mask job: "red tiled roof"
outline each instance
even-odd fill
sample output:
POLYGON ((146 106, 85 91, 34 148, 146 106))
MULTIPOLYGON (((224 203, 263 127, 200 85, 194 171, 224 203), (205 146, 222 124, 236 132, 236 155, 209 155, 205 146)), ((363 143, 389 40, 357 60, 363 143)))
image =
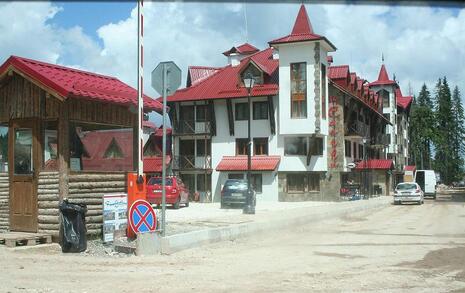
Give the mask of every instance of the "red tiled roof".
POLYGON ((407 165, 404 167, 404 171, 411 171, 415 172, 416 170, 416 166, 414 165, 407 165))
POLYGON ((349 75, 349 66, 347 65, 340 65, 336 66, 330 66, 329 69, 328 73, 328 77, 332 79, 340 79, 344 78, 347 79, 349 75))
POLYGON ((320 40, 324 40, 334 51, 337 48, 328 40, 323 36, 314 33, 313 29, 304 4, 301 4, 300 8, 293 27, 291 34, 287 35, 287 36, 276 39, 269 42, 269 46, 270 45, 295 42, 309 41, 320 40))
POLYGON ((379 74, 378 79, 370 84, 370 86, 379 85, 383 85, 398 84, 394 81, 389 79, 389 77, 386 69, 384 64, 382 64, 379 74))
MULTIPOLYGON (((74 98, 91 100, 105 103, 125 105, 137 105, 137 91, 133 88, 113 77, 93 73, 48 63, 15 56, 11 56, 7 61, 0 66, 0 76, 6 74, 11 68, 25 75, 64 98, 74 98)), ((148 96, 144 95, 144 107, 149 110, 162 111, 162 104, 148 96)))
POLYGON ((379 159, 370 159, 370 160, 358 162, 356 168, 355 166, 355 170, 371 169, 384 170, 388 170, 393 168, 394 166, 393 160, 379 159))
POLYGON ((188 71, 187 86, 189 87, 198 83, 202 81, 215 73, 219 70, 222 69, 217 67, 195 66, 189 66, 188 71))
POLYGON ((246 54, 251 54, 259 51, 259 49, 252 45, 248 43, 245 43, 241 45, 236 47, 233 47, 229 50, 222 53, 226 56, 228 56, 233 53, 246 54))
MULTIPOLYGON (((144 157, 144 159, 143 164, 144 162, 143 171, 145 173, 161 173, 162 171, 162 156, 158 156, 154 157, 144 157)), ((171 161, 171 156, 167 155, 165 163, 167 167, 171 161)))
POLYGON ((239 75, 241 71, 249 62, 253 62, 265 72, 264 83, 259 85, 255 85, 250 96, 257 96, 276 95, 278 92, 278 60, 272 59, 272 48, 269 48, 242 59, 239 65, 235 66, 228 65, 220 69, 205 79, 189 87, 178 90, 166 99, 170 102, 189 101, 200 100, 247 97, 247 89, 239 84, 239 75))
POLYGON ((413 97, 411 96, 403 96, 403 95, 400 88, 396 88, 395 91, 396 102, 397 106, 402 107, 400 108, 406 109, 409 107, 413 100, 413 97))
MULTIPOLYGON (((217 171, 247 171, 247 156, 224 156, 216 168, 217 171)), ((252 156, 251 169, 253 171, 275 171, 280 161, 280 156, 252 156)))

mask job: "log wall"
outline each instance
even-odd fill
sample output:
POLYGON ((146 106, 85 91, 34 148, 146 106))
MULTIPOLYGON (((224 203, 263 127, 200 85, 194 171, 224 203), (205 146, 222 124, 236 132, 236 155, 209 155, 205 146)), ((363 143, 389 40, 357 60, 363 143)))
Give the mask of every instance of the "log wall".
POLYGON ((88 212, 86 218, 87 230, 89 235, 101 235, 103 222, 103 195, 113 193, 127 193, 126 174, 124 173, 75 173, 69 175, 69 192, 68 197, 71 203, 83 203, 87 205, 88 212))
POLYGON ((4 172, 0 173, 0 232, 5 232, 9 230, 9 179, 8 174, 7 172, 4 172))
POLYGON ((40 172, 38 179, 38 232, 49 233, 57 237, 59 232, 59 212, 58 208, 59 200, 59 193, 58 189, 59 183, 59 172, 40 172))

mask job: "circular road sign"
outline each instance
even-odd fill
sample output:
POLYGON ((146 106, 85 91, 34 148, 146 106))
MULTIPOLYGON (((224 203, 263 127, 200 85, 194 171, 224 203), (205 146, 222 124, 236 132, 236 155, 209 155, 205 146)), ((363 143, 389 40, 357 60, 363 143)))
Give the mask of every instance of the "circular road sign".
POLYGON ((142 233, 151 232, 156 230, 157 221, 155 211, 147 201, 140 199, 134 202, 131 206, 129 210, 129 215, 128 220, 131 227, 134 233, 142 233))
POLYGON ((151 72, 151 84, 154 89, 161 95, 163 95, 163 79, 164 73, 166 70, 166 87, 167 95, 171 95, 177 90, 181 83, 181 70, 175 63, 171 61, 165 62, 160 62, 155 69, 151 72))

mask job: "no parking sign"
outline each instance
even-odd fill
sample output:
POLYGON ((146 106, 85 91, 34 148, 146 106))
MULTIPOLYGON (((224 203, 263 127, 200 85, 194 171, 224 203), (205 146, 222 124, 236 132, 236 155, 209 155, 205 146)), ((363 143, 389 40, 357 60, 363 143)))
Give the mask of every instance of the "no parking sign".
POLYGON ((141 233, 152 232, 156 230, 157 220, 155 212, 151 205, 147 201, 139 199, 134 202, 131 206, 129 210, 129 218, 128 216, 129 223, 132 229, 136 233, 141 233))

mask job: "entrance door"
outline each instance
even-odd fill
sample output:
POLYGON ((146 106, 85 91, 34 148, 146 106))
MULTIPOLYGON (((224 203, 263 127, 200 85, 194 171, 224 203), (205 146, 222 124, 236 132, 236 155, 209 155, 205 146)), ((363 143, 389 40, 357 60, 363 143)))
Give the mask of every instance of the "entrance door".
POLYGON ((15 120, 10 123, 9 148, 9 167, 10 181, 10 230, 14 231, 37 232, 37 170, 39 169, 38 162, 38 145, 38 127, 39 123, 34 120, 15 120))

